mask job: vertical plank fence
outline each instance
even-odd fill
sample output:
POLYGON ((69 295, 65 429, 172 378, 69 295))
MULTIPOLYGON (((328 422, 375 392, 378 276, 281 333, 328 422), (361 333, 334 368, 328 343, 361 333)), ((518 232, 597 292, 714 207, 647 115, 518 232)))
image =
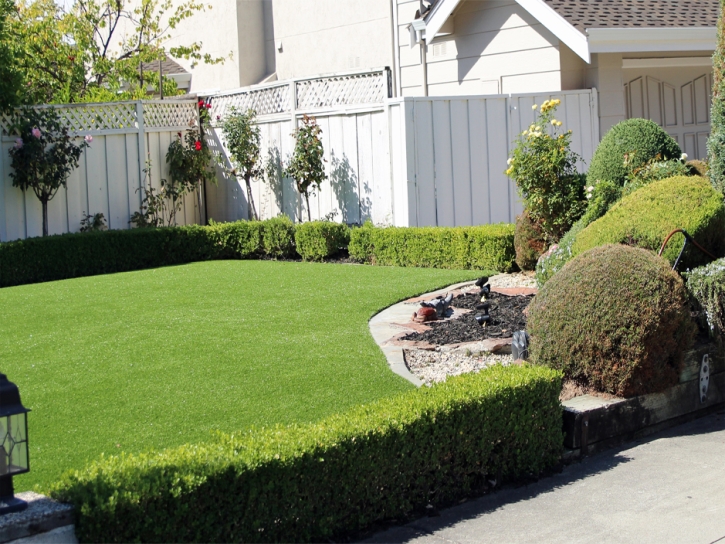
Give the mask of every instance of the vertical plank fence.
MULTIPOLYGON (((109 229, 128 229, 131 215, 141 208, 142 188, 146 178, 155 189, 160 188, 160 179, 168 177, 166 154, 169 145, 178 133, 198 124, 198 108, 195 100, 174 101, 168 100, 48 106, 57 109, 72 135, 80 139, 87 135, 94 137, 91 145, 81 156, 79 168, 71 173, 66 188, 61 188, 49 204, 49 234, 60 234, 79 231, 83 214, 103 213, 109 229), (147 178, 146 165, 150 166, 147 178)), ((42 213, 41 204, 32 192, 24 193, 12 184, 9 150, 15 143, 15 137, 7 133, 10 118, 0 118, 0 233, 0 242, 42 235, 42 213)), ((200 217, 195 195, 187 195, 182 209, 177 215, 177 224, 188 224, 198 222, 200 217)))

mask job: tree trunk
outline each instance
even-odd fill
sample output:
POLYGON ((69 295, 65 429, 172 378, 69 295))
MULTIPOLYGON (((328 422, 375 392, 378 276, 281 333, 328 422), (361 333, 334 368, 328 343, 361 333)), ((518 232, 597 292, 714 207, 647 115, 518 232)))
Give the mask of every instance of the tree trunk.
POLYGON ((204 216, 203 201, 202 195, 203 187, 203 181, 199 186, 197 191, 197 199, 199 210, 199 217, 200 221, 198 222, 202 225, 206 225, 206 221, 204 216))
POLYGON ((42 199, 41 201, 42 205, 43 225, 42 229, 43 231, 42 236, 48 236, 48 199, 42 199))
POLYGON ((254 220, 258 220, 258 218, 255 207, 252 194, 251 185, 250 179, 246 176, 245 179, 247 190, 247 196, 250 209, 251 215, 250 219, 254 220))
POLYGON ((309 196, 307 192, 304 193, 305 197, 307 209, 308 217, 308 222, 312 221, 311 220, 311 215, 309 201, 309 196))

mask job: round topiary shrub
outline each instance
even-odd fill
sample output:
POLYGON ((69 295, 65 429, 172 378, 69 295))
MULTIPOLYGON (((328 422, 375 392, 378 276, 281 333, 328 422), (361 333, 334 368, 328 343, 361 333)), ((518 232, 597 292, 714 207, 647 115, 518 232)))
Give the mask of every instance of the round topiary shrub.
POLYGON ((541 227, 533 222, 528 213, 525 211, 517 217, 515 229, 514 244, 516 255, 515 261, 521 270, 534 270, 540 256, 546 251, 547 247, 545 236, 541 227))
POLYGON ((573 259, 543 287, 530 306, 527 329, 531 336, 531 353, 533 362, 563 371, 565 377, 590 386, 600 391, 626 397, 661 391, 677 383, 684 353, 695 334, 695 326, 690 317, 685 286, 678 274, 672 271, 666 261, 647 250, 618 245, 608 245, 593 249, 573 259))
POLYGON ((659 155, 662 160, 679 159, 682 152, 677 142, 655 123, 647 119, 636 118, 623 121, 617 124, 608 131, 602 139, 593 156, 587 174, 587 178, 592 184, 598 180, 614 182, 622 186, 629 171, 641 167, 659 155), (625 166, 625 155, 629 163, 625 166))
MULTIPOLYGON (((572 247, 572 255, 575 256, 597 246, 614 243, 621 243, 658 251, 667 235, 674 229, 683 228, 702 246, 717 257, 725 255, 725 207, 721 194, 704 178, 693 176, 681 176, 657 181, 639 189, 614 204, 605 215, 588 226, 577 235, 572 247)), ((693 268, 713 260, 689 243, 681 262, 680 269, 693 268)), ((670 263, 674 263, 681 249, 684 238, 682 234, 676 234, 662 254, 670 263)))

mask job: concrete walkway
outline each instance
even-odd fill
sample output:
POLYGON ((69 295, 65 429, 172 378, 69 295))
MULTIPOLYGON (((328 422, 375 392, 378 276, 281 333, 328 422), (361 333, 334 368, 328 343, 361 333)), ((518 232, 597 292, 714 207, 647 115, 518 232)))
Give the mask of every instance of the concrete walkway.
POLYGON ((439 517, 426 518, 378 534, 365 542, 405 542, 439 544, 443 542, 520 543, 657 543, 725 543, 725 410, 627 445, 617 450, 610 450, 569 466, 561 473, 525 487, 506 489, 443 511, 439 517))

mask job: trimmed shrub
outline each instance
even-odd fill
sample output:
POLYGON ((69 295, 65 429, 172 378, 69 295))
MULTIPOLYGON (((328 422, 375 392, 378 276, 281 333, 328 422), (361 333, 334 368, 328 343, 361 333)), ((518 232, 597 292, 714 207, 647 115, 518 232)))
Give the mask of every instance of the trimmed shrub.
POLYGON ((530 306, 527 328, 532 337, 531 354, 536 363, 563 371, 565 377, 587 384, 600 391, 626 397, 661 391, 677 383, 684 353, 691 343, 696 330, 690 316, 684 283, 677 273, 672 271, 665 260, 643 249, 617 245, 605 245, 591 250, 573 259, 541 289, 530 306))
POLYGON ((263 223, 256 221, 241 221, 230 223, 214 223, 207 227, 209 237, 218 249, 212 258, 243 259, 260 256, 263 252, 262 244, 263 228, 263 223))
POLYGON ((379 521, 392 518, 402 519, 423 512, 427 504, 445 505, 485 490, 487 477, 502 480, 538 474, 558 462, 563 442, 560 402, 561 374, 546 368, 527 366, 494 367, 475 374, 450 378, 444 383, 389 398, 311 424, 253 430, 229 436, 220 434, 214 443, 184 446, 159 452, 101 458, 84 470, 68 473, 51 491, 51 497, 75 505, 77 534, 81 542, 310 542, 353 534, 379 521))
POLYGON ((679 159, 682 152, 676 141, 654 122, 648 119, 634 118, 619 122, 605 134, 593 155, 587 175, 587 179, 591 183, 598 181, 611 181, 622 187, 629 171, 643 166, 658 156, 663 160, 679 159), (627 165, 625 165, 625 155, 627 155, 627 165))
POLYGON ((687 162, 686 165, 689 171, 689 175, 695 176, 708 177, 709 173, 709 168, 708 163, 702 160, 695 159, 687 162))
POLYGON ((326 258, 333 256, 348 245, 350 236, 348 225, 327 221, 313 221, 297 225, 295 232, 295 242, 297 251, 305 261, 321 261, 326 258))
POLYGON ((703 325, 708 329, 710 334, 721 344, 725 341, 725 259, 720 259, 705 266, 697 268, 686 274, 687 282, 687 287, 694 305, 699 312, 700 318, 704 321, 703 325))
MULTIPOLYGON (((703 177, 675 177, 654 182, 621 199, 601 218, 591 224, 578 234, 571 253, 575 256, 597 246, 614 243, 623 243, 658 251, 666 236, 674 229, 683 228, 701 245, 716 256, 723 256, 725 252, 725 208, 722 197, 703 177)), ((682 259, 682 267, 693 268, 712 260, 690 243, 682 259)), ((681 249, 683 235, 677 234, 667 246, 662 256, 673 264, 681 249)))
POLYGON ((288 258, 295 255, 294 238, 295 240, 295 226, 288 216, 283 214, 273 218, 269 219, 262 222, 264 226, 263 233, 263 247, 265 255, 275 258, 288 258))
POLYGON ((507 272, 514 268, 515 255, 514 242, 514 224, 496 224, 471 227, 393 227, 381 228, 366 226, 351 230, 350 255, 356 259, 378 265, 409 266, 454 269, 472 269, 495 270, 507 272))
POLYGON ((541 228, 532 221, 528 213, 525 211, 517 217, 515 231, 514 242, 516 257, 516 263, 521 270, 534 270, 536 266, 538 258, 546 251, 546 241, 541 228))

